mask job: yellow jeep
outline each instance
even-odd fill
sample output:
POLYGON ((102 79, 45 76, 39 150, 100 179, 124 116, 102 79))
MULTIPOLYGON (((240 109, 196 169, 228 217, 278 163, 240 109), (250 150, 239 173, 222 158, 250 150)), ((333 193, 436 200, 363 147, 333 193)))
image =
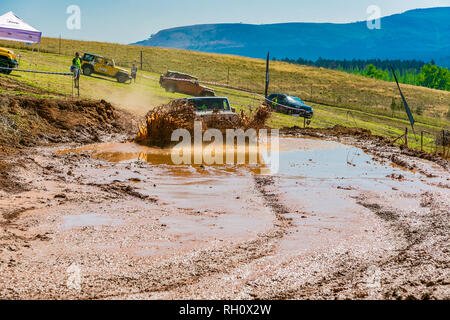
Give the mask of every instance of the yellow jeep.
MULTIPOLYGON (((17 68, 19 64, 17 55, 12 51, 4 48, 0 48, 0 67, 5 68, 17 68)), ((0 73, 7 74, 9 74, 13 71, 11 70, 0 69, 0 73)))
POLYGON ((97 74, 113 78, 116 78, 119 83, 124 83, 132 80, 131 74, 127 70, 122 68, 116 67, 114 59, 109 59, 95 54, 85 53, 81 60, 82 65, 81 67, 84 75, 89 76, 93 74, 97 74))

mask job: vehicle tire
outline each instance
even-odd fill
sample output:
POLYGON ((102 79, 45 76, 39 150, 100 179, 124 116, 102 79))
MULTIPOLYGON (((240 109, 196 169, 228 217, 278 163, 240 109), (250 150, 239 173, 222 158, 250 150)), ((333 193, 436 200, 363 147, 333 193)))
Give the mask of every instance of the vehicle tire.
POLYGON ((177 88, 175 84, 169 84, 168 86, 167 84, 166 91, 170 93, 175 93, 177 89, 177 88))
POLYGON ((123 74, 118 74, 117 77, 117 81, 120 83, 124 83, 130 78, 127 75, 123 74))
POLYGON ((215 93, 211 91, 203 91, 201 94, 202 97, 214 97, 215 95, 215 93))
POLYGON ((87 76, 91 76, 93 72, 94 71, 92 66, 86 65, 88 66, 84 66, 82 69, 84 75, 87 76))
MULTIPOLYGON (((10 65, 8 60, 3 58, 0 58, 0 67, 9 68, 10 68, 10 65)), ((10 74, 11 72, 11 70, 8 70, 0 69, 0 73, 5 74, 10 74)))

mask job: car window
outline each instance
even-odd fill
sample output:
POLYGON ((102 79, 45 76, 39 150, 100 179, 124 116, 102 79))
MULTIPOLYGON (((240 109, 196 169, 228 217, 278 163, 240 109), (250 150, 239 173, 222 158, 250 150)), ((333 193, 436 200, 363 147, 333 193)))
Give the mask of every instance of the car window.
POLYGON ((193 104, 194 108, 198 111, 215 110, 227 110, 227 111, 231 109, 229 103, 227 99, 213 99, 210 98, 206 99, 197 99, 189 100, 189 102, 193 104))
POLYGON ((288 99, 290 102, 298 104, 303 104, 303 102, 300 98, 292 96, 289 96, 288 99))
POLYGON ((90 62, 94 60, 95 57, 94 56, 89 54, 85 54, 83 58, 83 60, 90 62))

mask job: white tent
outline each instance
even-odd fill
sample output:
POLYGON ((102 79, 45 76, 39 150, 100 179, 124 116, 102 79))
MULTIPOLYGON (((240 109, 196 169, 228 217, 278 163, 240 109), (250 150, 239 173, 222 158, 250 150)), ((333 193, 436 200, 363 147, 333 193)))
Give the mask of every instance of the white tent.
MULTIPOLYGON (((38 50, 40 54, 40 44, 42 33, 38 30, 34 28, 15 15, 12 11, 11 11, 1 16, 0 17, 0 40, 5 40, 23 42, 30 44, 34 44, 38 43, 39 46, 38 50)), ((32 50, 32 56, 30 66, 33 65, 34 55, 35 49, 33 45, 32 50)))
POLYGON ((42 33, 36 29, 26 23, 18 17, 12 12, 8 12, 0 17, 0 40, 7 40, 23 42, 30 43, 40 43, 42 33))

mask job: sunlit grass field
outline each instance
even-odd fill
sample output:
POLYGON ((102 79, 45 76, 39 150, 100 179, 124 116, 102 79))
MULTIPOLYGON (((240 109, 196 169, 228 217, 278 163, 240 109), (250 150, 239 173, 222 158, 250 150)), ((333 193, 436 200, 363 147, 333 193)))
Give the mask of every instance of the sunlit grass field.
MULTIPOLYGON (((81 96, 86 98, 105 99, 124 109, 143 115, 151 108, 184 95, 167 93, 158 83, 159 75, 170 69, 195 75, 204 81, 215 81, 263 93, 265 76, 265 61, 228 55, 209 54, 179 50, 120 45, 107 43, 42 38, 41 55, 31 53, 30 47, 22 44, 0 41, 0 46, 15 49, 21 56, 20 68, 56 72, 69 72, 73 54, 77 51, 94 53, 115 59, 117 65, 128 68, 135 62, 140 67, 140 57, 142 51, 144 71, 139 71, 138 84, 118 84, 116 80, 102 77, 81 77, 81 96)), ((400 105, 400 97, 395 84, 337 71, 295 65, 275 61, 271 65, 271 80, 270 91, 296 95, 315 108, 315 115, 311 127, 331 127, 337 124, 365 128, 376 134, 391 137, 398 137, 409 124, 406 115, 403 111, 391 111, 390 106, 393 99, 400 105)), ((414 114, 417 122, 415 132, 425 131, 431 134, 425 134, 425 145, 432 143, 432 135, 437 135, 441 130, 450 128, 450 122, 447 116, 450 106, 450 92, 435 90, 407 85, 401 86, 414 113, 419 107, 424 110, 422 115, 414 114)), ((38 88, 50 95, 72 95, 71 77, 13 72, 9 77, 38 88)), ((229 97, 231 103, 239 109, 249 110, 249 106, 257 106, 262 101, 253 94, 218 87, 214 87, 217 95, 229 97)), ((274 114, 269 124, 274 127, 303 126, 303 119, 278 114, 274 114)), ((413 147, 420 146, 411 133, 410 142, 413 147)))

